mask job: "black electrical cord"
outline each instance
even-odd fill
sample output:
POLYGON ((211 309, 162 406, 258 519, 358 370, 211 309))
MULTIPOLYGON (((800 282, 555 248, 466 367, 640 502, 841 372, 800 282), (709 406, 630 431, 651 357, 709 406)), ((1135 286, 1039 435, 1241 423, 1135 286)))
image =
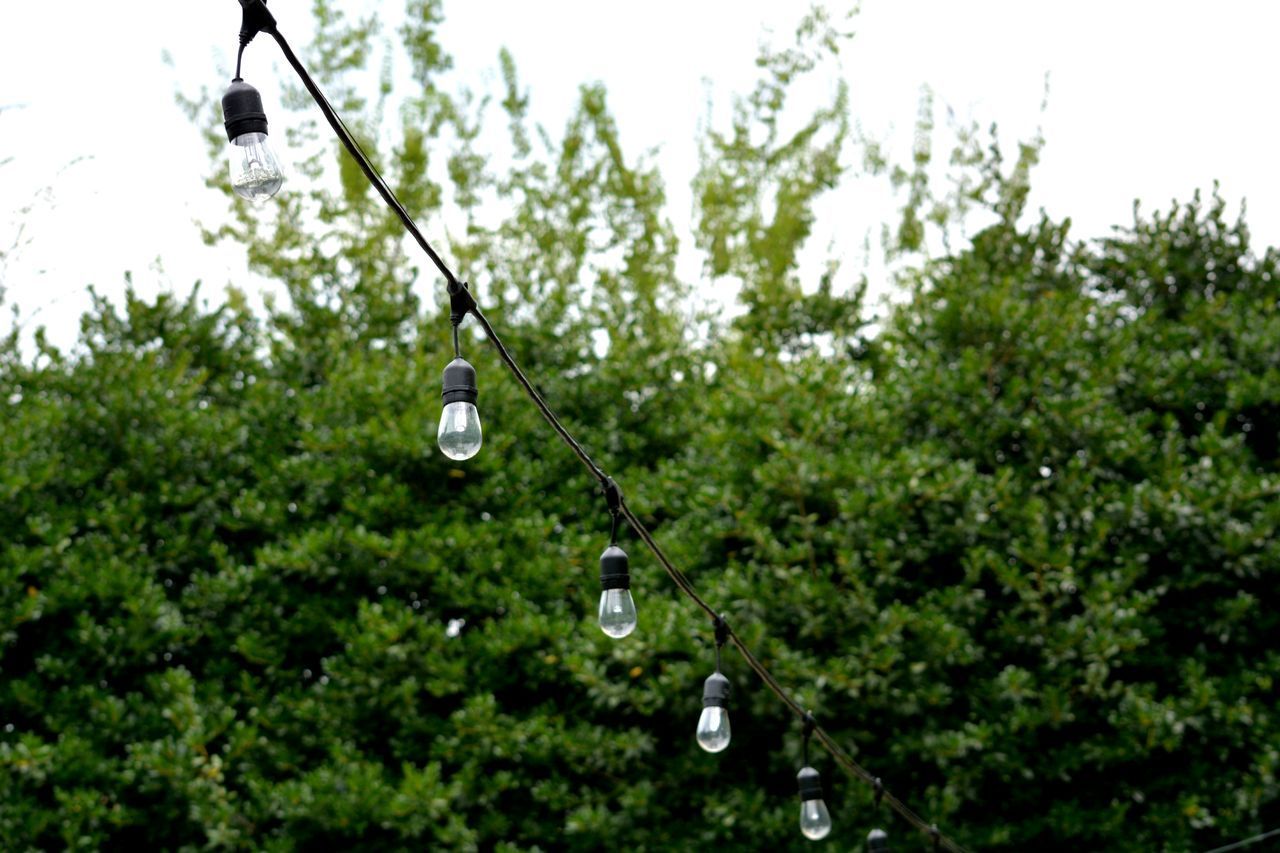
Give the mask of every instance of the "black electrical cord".
POLYGON ((332 128, 367 178, 386 203, 397 215, 406 229, 418 243, 450 285, 458 285, 458 279, 431 246, 414 221, 374 166, 344 122, 311 77, 273 22, 268 29, 264 28, 277 42, 288 62, 302 80, 304 86, 317 104, 332 128))
MULTIPOLYGON (((598 480, 602 487, 607 487, 610 478, 591 458, 581 446, 560 422, 543 398, 528 379, 479 308, 475 307, 472 312, 502 360, 547 421, 578 458, 598 480)), ((622 508, 623 514, 631 519, 624 502, 622 508)))
POLYGON ((1224 853, 1242 848, 1267 839, 1280 835, 1280 827, 1243 840, 1207 851, 1207 853, 1224 853))
MULTIPOLYGON (((927 823, 901 801, 878 785, 877 778, 855 761, 777 681, 737 634, 697 592, 692 583, 667 557, 643 523, 619 495, 619 510, 680 590, 708 615, 724 635, 731 640, 747 664, 770 690, 806 724, 806 729, 848 773, 876 789, 893 810, 934 842, 935 849, 939 846, 955 853, 968 853, 967 849, 939 832, 936 825, 927 823)), ((268 23, 259 23, 258 28, 271 34, 336 134, 367 178, 446 279, 451 293, 464 286, 430 245, 413 220, 312 78, 271 19, 268 23)), ((501 359, 553 429, 607 492, 617 487, 563 425, 521 369, 478 306, 472 304, 470 309, 501 359)), ((246 6, 246 21, 249 8, 255 6, 265 9, 260 0, 252 0, 246 6)), ((242 30, 241 51, 256 32, 246 38, 242 30)))

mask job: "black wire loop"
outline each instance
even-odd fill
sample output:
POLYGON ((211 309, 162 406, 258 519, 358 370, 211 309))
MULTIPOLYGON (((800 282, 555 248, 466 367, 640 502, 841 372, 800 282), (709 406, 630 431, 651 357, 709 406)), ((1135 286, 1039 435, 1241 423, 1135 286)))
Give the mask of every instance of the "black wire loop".
POLYGON ((476 309, 477 304, 469 289, 469 284, 455 279, 448 282, 447 291, 450 297, 450 322, 455 327, 459 326, 468 314, 476 309))
POLYGON ((805 711, 803 717, 803 744, 804 766, 810 766, 809 757, 809 748, 811 737, 817 726, 816 721, 811 711, 805 711))
POLYGON ((620 514, 622 505, 622 492, 615 480, 611 477, 607 477, 602 487, 602 491, 605 497, 607 506, 610 513, 616 515, 620 514))
POLYGON ((265 0, 240 0, 243 8, 242 23, 239 38, 241 49, 248 45, 259 32, 270 32, 274 31, 276 24, 274 17, 266 7, 265 0))
POLYGON ((715 642, 718 649, 723 647, 729 638, 730 630, 727 620, 724 614, 720 614, 714 617, 715 642))
POLYGON ((880 777, 876 777, 873 781, 874 799, 874 807, 878 810, 884 795, 884 787, 880 777))
POLYGON ((723 614, 715 616, 714 621, 716 656, 716 666, 715 670, 717 673, 721 672, 722 664, 722 650, 729 637, 729 626, 723 614))
POLYGON ((622 495, 620 487, 611 477, 606 477, 602 487, 608 510, 611 516, 611 524, 610 545, 616 545, 616 539, 622 512, 622 495))

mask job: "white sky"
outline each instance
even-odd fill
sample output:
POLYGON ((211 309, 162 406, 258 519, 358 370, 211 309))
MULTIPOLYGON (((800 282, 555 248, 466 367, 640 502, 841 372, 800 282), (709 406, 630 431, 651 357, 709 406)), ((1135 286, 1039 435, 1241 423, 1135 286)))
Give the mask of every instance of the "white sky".
MULTIPOLYGON (((1112 224, 1127 224, 1134 197, 1162 207, 1218 179, 1233 204, 1247 196, 1256 247, 1280 242, 1280 166, 1274 86, 1280 64, 1273 37, 1280 29, 1280 4, 1227 0, 1211 3, 1132 0, 865 0, 842 61, 857 119, 868 132, 908 146, 921 85, 933 86, 940 111, 950 105, 960 117, 999 122, 1007 145, 1043 126, 1048 146, 1033 179, 1033 205, 1073 218, 1075 236, 1101 236, 1112 224), (1048 111, 1039 113, 1046 71, 1052 76, 1048 111)), ((73 1, 6 4, 0 53, 0 107, 0 154, 0 224, 0 245, 7 247, 25 222, 24 243, 0 275, 6 298, 61 345, 73 342, 90 283, 109 296, 121 294, 126 269, 144 294, 166 286, 185 293, 198 278, 214 298, 229 281, 254 289, 237 246, 204 247, 192 220, 216 221, 227 206, 202 180, 208 166, 202 141, 172 99, 205 83, 220 94, 240 20, 235 0, 190 3, 73 1), (165 49, 175 58, 172 68, 160 60, 165 49)), ((603 80, 629 152, 657 147, 679 233, 687 236, 697 128, 709 93, 719 106, 752 85, 757 44, 771 33, 785 40, 808 5, 802 0, 651 0, 643 4, 581 0, 445 2, 444 46, 455 56, 454 81, 482 88, 494 81, 498 48, 510 48, 532 97, 532 116, 558 135, 581 82, 603 80)), ((828 200, 816 242, 853 258, 869 227, 894 215, 886 199, 854 182, 828 200)), ((309 1, 273 0, 270 6, 296 50, 310 37, 309 1)), ((277 49, 264 37, 250 48, 246 68, 262 69, 277 49)), ((279 100, 271 77, 261 71, 248 75, 263 91, 269 110, 279 100)), ((699 261, 690 254, 681 271, 696 279, 699 261)))

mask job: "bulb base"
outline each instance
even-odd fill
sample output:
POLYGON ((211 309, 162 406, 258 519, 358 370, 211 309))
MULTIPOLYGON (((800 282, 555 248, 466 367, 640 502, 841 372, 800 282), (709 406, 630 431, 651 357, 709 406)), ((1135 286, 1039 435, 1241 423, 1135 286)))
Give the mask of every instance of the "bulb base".
POLYGON ((225 128, 230 142, 247 133, 258 133, 267 134, 267 119, 260 93, 252 86, 238 78, 232 82, 222 99, 225 128))
POLYGON ((823 790, 820 775, 814 768, 806 766, 799 771, 797 778, 799 796, 801 801, 819 800, 823 799, 823 790))
POLYGON ((478 398, 478 392, 476 372, 473 366, 461 357, 455 359, 446 366, 443 373, 443 404, 448 405, 455 402, 463 402, 475 404, 478 398))
POLYGON ((630 589, 629 562, 626 552, 615 545, 611 545, 602 554, 600 559, 601 571, 600 577, 602 590, 621 589, 630 589))
POLYGON ((731 683, 723 674, 717 671, 707 678, 704 685, 703 703, 704 707, 716 707, 727 708, 732 691, 731 683))

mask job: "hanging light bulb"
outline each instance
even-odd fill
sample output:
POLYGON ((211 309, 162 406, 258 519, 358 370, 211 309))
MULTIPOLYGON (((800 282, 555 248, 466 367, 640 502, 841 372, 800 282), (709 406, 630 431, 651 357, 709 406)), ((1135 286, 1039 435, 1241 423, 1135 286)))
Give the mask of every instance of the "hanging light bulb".
MULTIPOLYGON (((887 833, 882 828, 873 828, 869 833, 866 840, 868 853, 889 853, 891 849, 887 833)), ((874 803, 876 810, 878 811, 884 795, 884 787, 880 777, 875 777, 873 781, 874 803)))
POLYGON ((611 518, 610 546, 602 553, 600 560, 602 593, 599 602, 598 615, 599 625, 605 634, 616 639, 627 636, 635 629, 637 622, 636 608, 630 592, 629 560, 625 552, 616 544, 618 528, 622 513, 622 492, 613 478, 605 478, 602 486, 611 518))
POLYGON ((823 792, 819 773, 813 767, 805 766, 799 771, 797 779, 801 803, 800 814, 800 828, 803 835, 810 840, 821 840, 830 833, 832 825, 829 811, 823 799, 823 792))
POLYGON ((481 448, 482 436, 480 421, 475 403, 478 398, 475 368, 461 357, 456 357, 445 369, 443 375, 443 399, 444 405, 438 429, 438 444, 444 455, 455 460, 466 460, 475 456, 481 448))
POLYGON ((714 673, 705 680, 703 695, 703 707, 696 730, 696 740, 702 749, 711 753, 718 753, 730 745, 731 731, 728 710, 728 701, 732 692, 731 682, 721 673, 721 657, 722 649, 729 636, 729 625, 722 614, 715 617, 716 666, 714 673))
POLYGON ((598 611, 599 625, 605 634, 616 639, 626 637, 636 628, 637 614, 630 590, 629 561, 625 552, 615 544, 611 544, 602 554, 600 561, 602 590, 598 611))
POLYGON ((700 747, 708 753, 717 753, 723 750, 729 745, 731 738, 731 730, 728 709, 728 700, 731 694, 731 685, 728 679, 718 670, 706 679, 704 686, 703 702, 704 706, 697 725, 696 738, 700 747))
POLYGON ((267 140, 267 122, 261 97, 256 89, 237 76, 223 96, 222 102, 226 132, 231 144, 229 150, 229 173, 232 189, 239 196, 256 204, 264 203, 278 192, 284 181, 283 171, 267 140))

